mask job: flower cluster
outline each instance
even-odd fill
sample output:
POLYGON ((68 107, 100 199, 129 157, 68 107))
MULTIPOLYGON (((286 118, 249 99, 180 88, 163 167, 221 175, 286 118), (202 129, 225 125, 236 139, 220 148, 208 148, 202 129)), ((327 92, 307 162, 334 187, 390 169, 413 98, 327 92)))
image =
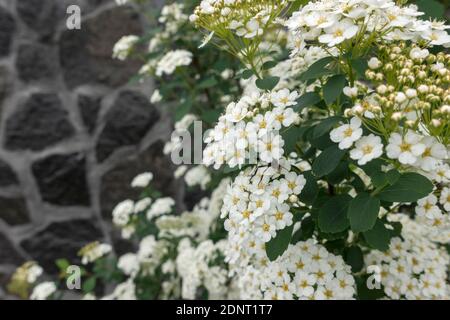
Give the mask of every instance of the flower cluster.
POLYGON ((232 168, 243 165, 247 162, 254 164, 257 159, 264 162, 269 163, 280 160, 284 152, 283 150, 284 142, 279 132, 282 128, 286 128, 298 123, 300 117, 289 107, 296 104, 298 93, 287 89, 283 89, 269 94, 258 94, 242 97, 237 103, 233 102, 228 105, 224 114, 219 119, 218 123, 205 140, 208 145, 204 151, 204 164, 208 166, 213 165, 217 168, 224 164, 232 168))
POLYGON ((208 290, 208 299, 222 299, 227 298, 228 291, 227 284, 229 280, 227 268, 223 261, 224 252, 227 242, 223 240, 214 244, 211 240, 207 240, 200 243, 197 247, 193 247, 189 239, 185 238, 179 243, 178 250, 180 253, 177 258, 175 263, 177 272, 181 279, 182 284, 181 291, 181 297, 184 299, 195 299, 199 289, 202 285, 208 290), (222 261, 222 265, 215 262, 222 261))
MULTIPOLYGON (((448 299, 448 295, 446 285, 448 262, 450 258, 446 250, 429 241, 422 233, 416 231, 420 226, 409 227, 415 222, 410 221, 404 224, 404 229, 402 232, 402 238, 398 237, 393 238, 390 243, 389 250, 385 252, 373 251, 368 254, 365 258, 366 265, 371 266, 376 266, 380 269, 377 276, 379 277, 385 293, 389 298, 394 299, 406 298, 407 299, 448 299)), ((406 217, 399 218, 404 221, 410 219, 406 217)))
POLYGON ((160 77, 164 75, 162 74, 170 75, 174 72, 177 67, 189 65, 192 61, 192 53, 188 51, 184 50, 175 50, 169 52, 161 58, 158 62, 156 66, 156 75, 160 77))
POLYGON ((371 1, 361 0, 320 0, 310 2, 292 15, 287 24, 290 30, 302 41, 316 41, 329 47, 339 46, 345 48, 346 42, 353 42, 360 45, 367 45, 365 42, 383 39, 388 40, 403 40, 424 41, 432 45, 439 45, 450 46, 450 35, 444 30, 448 28, 443 22, 427 21, 418 19, 423 13, 418 11, 417 6, 411 5, 403 7, 397 5, 393 0, 375 0, 371 1))
POLYGON ((283 255, 276 260, 262 267, 258 268, 247 266, 242 270, 237 280, 238 285, 242 292, 242 299, 264 299, 281 300, 285 299, 314 300, 352 299, 355 294, 355 281, 351 273, 351 269, 341 257, 328 252, 325 247, 317 244, 313 239, 303 242, 298 242, 294 245, 290 245, 283 255))
POLYGON ((229 0, 225 1, 219 0, 202 0, 200 4, 195 10, 193 15, 191 15, 190 20, 200 27, 213 32, 220 36, 227 37, 227 33, 233 32, 236 36, 250 39, 262 35, 270 22, 276 18, 288 2, 285 0, 267 1, 269 0, 229 0))
POLYGON ((133 48, 139 40, 139 37, 138 37, 134 35, 123 36, 114 46, 113 51, 113 58, 115 58, 123 61, 123 60, 127 59, 131 52, 133 48))
POLYGON ((302 174, 297 174, 296 170, 308 169, 306 164, 300 160, 294 159, 282 159, 277 169, 270 166, 261 166, 253 169, 249 168, 239 174, 233 183, 228 189, 224 199, 224 204, 222 208, 222 218, 228 217, 224 225, 229 234, 229 239, 231 247, 228 255, 231 262, 235 263, 239 260, 255 259, 261 264, 265 264, 268 259, 263 245, 276 236, 277 231, 292 225, 297 218, 294 211, 297 206, 298 197, 305 185, 306 181, 302 174))
POLYGON ((100 243, 96 241, 86 245, 79 251, 78 255, 82 257, 82 264, 86 265, 87 264, 91 263, 104 256, 110 253, 112 249, 111 245, 107 244, 100 243))

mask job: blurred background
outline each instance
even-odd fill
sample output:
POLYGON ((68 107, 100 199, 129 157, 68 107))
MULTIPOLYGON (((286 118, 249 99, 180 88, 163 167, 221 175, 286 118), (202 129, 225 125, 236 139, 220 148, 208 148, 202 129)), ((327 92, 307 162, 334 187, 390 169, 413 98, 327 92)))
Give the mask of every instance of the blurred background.
MULTIPOLYGON (((57 272, 54 260, 64 257, 77 263, 77 251, 84 245, 95 240, 113 243, 117 253, 126 252, 131 244, 123 242, 111 226, 111 211, 118 202, 128 198, 137 199, 137 191, 130 187, 131 180, 139 173, 151 170, 155 175, 155 184, 161 192, 176 199, 180 210, 193 205, 202 195, 196 191, 187 193, 183 184, 174 181, 171 161, 162 154, 163 143, 170 138, 173 121, 167 109, 148 102, 154 88, 151 79, 144 83, 129 83, 140 67, 142 62, 130 60, 123 62, 111 58, 113 46, 122 36, 132 34, 141 35, 146 28, 152 28, 151 22, 131 5, 117 7, 115 0, 0 0, 0 299, 7 297, 4 288, 11 272, 25 261, 35 260, 48 272, 57 272), (82 19, 81 30, 68 30, 66 26, 68 5, 78 5, 81 9, 82 19)), ((449 16, 449 1, 417 0, 422 9, 432 16, 449 16)), ((158 11, 164 0, 145 0, 150 10, 158 11)))
MULTIPOLYGON (((112 208, 119 202, 128 198, 137 199, 137 190, 130 188, 130 182, 137 174, 147 171, 155 172, 155 185, 165 194, 174 197, 183 206, 182 198, 192 199, 191 195, 184 195, 184 186, 174 182, 171 161, 162 154, 163 143, 170 138, 173 120, 167 111, 148 102, 153 90, 152 82, 130 84, 130 78, 140 69, 141 61, 122 62, 111 58, 113 45, 124 35, 141 34, 150 22, 131 6, 117 6, 114 0, 0 0, 0 299, 6 297, 4 287, 12 270, 27 260, 36 260, 49 272, 57 272, 54 260, 64 257, 77 262, 76 252, 85 244, 97 240, 113 243, 119 253, 127 249, 130 244, 121 242, 110 224, 112 208), (81 8, 82 19, 81 30, 67 30, 67 7, 74 4, 81 8)), ((150 8, 157 11, 164 1, 147 1, 150 8)))

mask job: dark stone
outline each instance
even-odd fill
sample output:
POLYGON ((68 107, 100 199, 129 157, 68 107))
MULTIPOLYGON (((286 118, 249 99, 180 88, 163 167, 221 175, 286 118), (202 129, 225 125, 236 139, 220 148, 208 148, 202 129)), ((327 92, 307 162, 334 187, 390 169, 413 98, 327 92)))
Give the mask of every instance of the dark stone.
POLYGON ((47 147, 70 137, 74 134, 74 129, 67 117, 67 112, 62 107, 61 102, 56 94, 37 93, 32 95, 17 111, 10 116, 6 123, 5 142, 6 148, 12 150, 29 149, 34 151, 41 150, 47 147))
POLYGON ((0 264, 7 264, 18 265, 24 262, 24 260, 19 253, 15 250, 13 246, 7 237, 1 233, 0 234, 0 264))
POLYGON ((28 214, 26 202, 23 198, 10 198, 0 197, 0 219, 7 223, 7 224, 11 226, 22 225, 30 222, 28 214))
POLYGON ((0 187, 5 187, 13 185, 15 185, 19 182, 15 173, 5 161, 0 160, 0 187))
POLYGON ((19 16, 25 23, 28 27, 38 33, 41 37, 41 39, 45 41, 49 40, 54 32, 58 22, 57 15, 57 5, 55 0, 17 0, 16 6, 17 12, 19 16))
POLYGON ((60 62, 63 69, 64 77, 67 85, 72 88, 82 85, 95 83, 113 87, 117 87, 127 83, 130 79, 138 70, 141 63, 136 60, 120 61, 112 58, 112 51, 115 43, 124 35, 137 34, 141 34, 142 30, 139 21, 139 15, 129 7, 115 7, 101 13, 97 16, 83 21, 82 30, 68 30, 64 31, 59 42, 60 48, 60 62))
POLYGON ((20 79, 25 82, 29 82, 53 77, 55 68, 55 59, 51 50, 49 47, 42 45, 28 44, 24 44, 19 47, 16 63, 16 66, 20 79))
POLYGON ((101 183, 101 191, 100 198, 102 214, 105 218, 110 219, 113 208, 120 202, 128 198, 130 199, 137 200, 142 190, 131 188, 130 183, 134 177, 143 172, 150 171, 155 174, 155 178, 151 184, 164 195, 175 197, 176 193, 175 187, 176 183, 173 177, 174 167, 171 163, 170 159, 162 153, 164 143, 159 141, 152 146, 136 158, 128 160, 119 166, 104 174, 101 183))
POLYGON ((147 97, 139 93, 131 91, 122 91, 119 95, 114 104, 105 117, 105 126, 100 134, 96 149, 97 159, 101 162, 111 155, 117 148, 124 146, 137 145, 153 125, 160 119, 160 115, 155 106, 150 103, 147 97))
POLYGON ((9 54, 12 41, 14 32, 15 32, 16 26, 15 22, 13 18, 10 13, 6 11, 3 7, 0 7, 0 58, 9 54))
POLYGON ((93 132, 95 128, 99 111, 100 111, 101 105, 102 97, 91 96, 85 95, 80 95, 78 98, 78 104, 80 111, 81 116, 84 124, 88 130, 89 134, 93 132))
POLYGON ((90 197, 86 177, 86 160, 83 154, 79 153, 65 155, 53 155, 38 161, 32 165, 32 169, 33 173, 36 178, 40 191, 43 200, 56 205, 69 206, 90 206, 90 197))
POLYGON ((76 253, 85 245, 94 241, 102 241, 102 233, 98 226, 93 221, 82 219, 61 222, 56 222, 52 223, 42 231, 21 242, 21 247, 49 273, 57 273, 58 269, 55 265, 55 260, 62 258, 66 258, 73 264, 80 264, 80 260, 76 253))
POLYGON ((11 81, 10 76, 8 71, 5 67, 1 66, 0 67, 0 115, 1 117, 1 112, 3 101, 8 95, 10 91, 11 87, 11 81))

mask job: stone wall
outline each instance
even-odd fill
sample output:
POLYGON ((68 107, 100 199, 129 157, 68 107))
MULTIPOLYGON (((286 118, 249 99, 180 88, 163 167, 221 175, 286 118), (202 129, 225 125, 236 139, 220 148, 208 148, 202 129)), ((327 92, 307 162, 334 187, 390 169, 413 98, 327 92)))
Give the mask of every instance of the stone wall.
POLYGON ((122 62, 111 59, 112 46, 122 35, 142 33, 144 22, 132 7, 116 7, 114 0, 0 0, 0 298, 6 294, 1 288, 14 268, 26 260, 35 259, 49 272, 55 272, 54 259, 65 257, 76 260, 76 253, 83 244, 96 239, 114 243, 117 251, 124 251, 130 244, 121 242, 110 223, 112 208, 121 200, 138 197, 138 192, 128 185, 136 174, 149 170, 155 173, 157 186, 166 194, 179 199, 184 191, 173 181, 171 161, 162 155, 163 141, 167 140, 171 131, 171 119, 166 110, 149 102, 152 86, 151 82, 131 86, 129 79, 138 70, 140 63, 136 61, 122 62), (78 4, 82 10, 82 30, 66 30, 66 7, 71 4, 78 4))

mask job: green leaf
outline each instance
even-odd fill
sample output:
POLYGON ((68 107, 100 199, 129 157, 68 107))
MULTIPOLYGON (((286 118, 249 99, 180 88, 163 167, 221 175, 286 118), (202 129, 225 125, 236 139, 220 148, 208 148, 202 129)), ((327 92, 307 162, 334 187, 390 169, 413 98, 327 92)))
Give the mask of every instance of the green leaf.
POLYGON ((217 80, 213 77, 210 77, 200 82, 197 86, 198 89, 204 89, 212 87, 218 84, 217 80))
POLYGON ((264 90, 270 91, 271 90, 277 85, 280 80, 280 78, 279 77, 269 76, 268 77, 261 79, 256 80, 256 84, 259 89, 264 90))
POLYGON ((296 231, 292 237, 291 243, 295 244, 296 243, 300 241, 306 241, 306 240, 311 238, 314 232, 315 228, 315 224, 312 218, 310 217, 304 219, 301 223, 300 229, 296 231))
POLYGON ((373 228, 376 222, 380 208, 380 200, 376 198, 372 197, 366 193, 360 193, 351 201, 349 206, 348 213, 348 217, 352 231, 357 232, 364 232, 369 230, 373 228))
POLYGON ((315 178, 310 171, 308 171, 303 173, 304 178, 306 179, 306 183, 302 191, 299 196, 299 200, 303 202, 308 205, 310 205, 314 202, 317 197, 319 190, 317 183, 315 178))
POLYGON ((313 173, 318 177, 322 177, 329 174, 339 165, 340 161, 344 156, 346 152, 343 150, 339 149, 337 145, 333 145, 325 150, 317 157, 312 166, 313 173))
POLYGON ((294 110, 298 112, 305 108, 316 104, 321 101, 321 98, 319 94, 315 92, 308 92, 301 96, 297 101, 297 105, 293 107, 294 110))
POLYGON ((365 58, 358 58, 360 59, 355 59, 351 61, 351 64, 357 75, 359 79, 365 79, 365 73, 368 68, 368 60, 365 58))
POLYGON ((321 137, 323 135, 327 133, 338 123, 342 120, 342 117, 336 116, 332 116, 334 117, 325 118, 327 119, 323 120, 317 125, 314 128, 312 137, 315 138, 321 137))
POLYGON ((192 106, 192 100, 189 99, 180 105, 177 106, 175 110, 175 120, 178 121, 182 119, 190 110, 192 106))
POLYGON ((268 70, 274 68, 278 63, 275 61, 269 61, 265 62, 262 66, 262 70, 268 70))
POLYGON ((202 113, 201 118, 204 121, 210 124, 216 123, 218 119, 222 112, 223 111, 218 109, 214 109, 212 110, 207 110, 202 113))
POLYGON ((433 189, 433 184, 425 177, 419 174, 415 173, 406 173, 401 175, 398 179, 393 185, 389 186, 381 191, 377 196, 381 200, 389 202, 414 202, 420 199, 425 197, 431 193, 433 189))
POLYGON ((357 246, 353 246, 346 248, 344 252, 344 259, 347 264, 351 266, 352 270, 352 272, 357 272, 361 271, 364 266, 364 262, 362 250, 357 246))
POLYGON ((346 85, 347 84, 346 77, 343 75, 336 75, 332 77, 331 77, 324 86, 323 89, 324 98, 325 102, 329 105, 335 102, 338 98, 343 93, 343 89, 346 85))
POLYGON ((341 161, 338 165, 335 170, 333 170, 330 174, 326 176, 326 180, 331 184, 333 185, 337 185, 342 182, 342 181, 348 177, 350 170, 349 172, 348 162, 344 161, 341 161))
POLYGON ((329 200, 320 208, 318 218, 318 224, 321 231, 327 233, 336 233, 341 232, 345 230, 349 227, 349 221, 347 218, 347 212, 349 204, 352 199, 349 195, 340 195, 334 197, 329 200))
POLYGON ((65 273, 67 269, 70 265, 69 261, 66 259, 57 259, 55 262, 60 271, 65 273))
POLYGON ((83 282, 82 287, 83 292, 86 293, 92 292, 95 288, 96 284, 96 280, 97 281, 95 277, 91 277, 89 278, 83 282))
POLYGON ((326 57, 319 60, 312 64, 307 71, 303 73, 300 77, 300 80, 304 81, 311 80, 315 80, 323 76, 332 74, 332 69, 328 68, 329 64, 334 61, 334 58, 330 56, 331 57, 326 57))
POLYGON ((445 8, 444 4, 437 2, 439 1, 433 0, 416 0, 416 4, 418 5, 420 11, 424 12, 426 14, 422 17, 425 18, 437 18, 442 19, 444 16, 445 12, 445 8))
POLYGON ((381 250, 379 251, 384 251, 388 250, 391 239, 395 235, 393 230, 390 230, 386 228, 382 220, 378 219, 376 222, 374 227, 370 230, 363 233, 364 238, 369 246, 374 249, 381 250))
POLYGON ((245 69, 247 70, 244 70, 241 74, 242 79, 246 80, 250 78, 254 75, 253 71, 249 69, 245 69))
POLYGON ((292 225, 281 230, 277 233, 276 237, 267 242, 265 246, 266 253, 270 261, 274 261, 286 251, 292 238, 292 233, 294 225, 293 223, 292 225))

